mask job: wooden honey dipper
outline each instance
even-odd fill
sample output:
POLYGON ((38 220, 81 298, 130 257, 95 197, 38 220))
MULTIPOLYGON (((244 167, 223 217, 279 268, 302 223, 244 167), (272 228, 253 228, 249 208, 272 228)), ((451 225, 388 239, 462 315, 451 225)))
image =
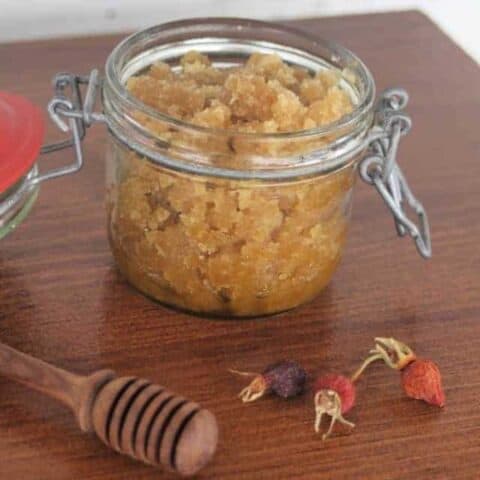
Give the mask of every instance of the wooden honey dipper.
POLYGON ((184 476, 193 475, 206 465, 212 457, 216 449, 218 434, 217 422, 213 414, 190 401, 146 380, 135 377, 116 377, 112 370, 100 370, 88 376, 80 376, 48 364, 0 343, 0 374, 17 381, 60 401, 72 409, 82 430, 88 432, 94 430, 103 442, 115 450, 152 465, 161 465, 184 476))

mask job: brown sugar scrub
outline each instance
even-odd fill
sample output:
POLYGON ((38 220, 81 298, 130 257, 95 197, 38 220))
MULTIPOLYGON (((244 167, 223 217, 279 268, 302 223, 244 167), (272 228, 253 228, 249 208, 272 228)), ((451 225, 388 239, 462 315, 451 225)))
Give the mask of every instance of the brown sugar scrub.
MULTIPOLYGON (((324 174, 280 181, 189 174, 160 166, 112 140, 111 154, 115 159, 108 199, 110 241, 118 265, 129 281, 141 291, 164 303, 199 313, 235 316, 252 316, 272 313, 292 308, 313 298, 327 285, 340 259, 345 240, 354 176, 355 157, 343 168, 324 174)), ((245 171, 267 160, 278 166, 293 155, 308 154, 333 138, 304 136, 282 137, 273 142, 262 138, 263 134, 304 131, 332 123, 353 110, 353 101, 341 85, 341 73, 325 70, 314 74, 300 67, 288 66, 278 55, 253 53, 243 65, 218 67, 204 55, 193 51, 184 55, 175 67, 159 62, 127 80, 126 86, 129 92, 148 107, 180 122, 178 128, 158 117, 136 114, 139 126, 151 132, 173 159, 183 151, 194 152, 197 162, 214 166, 221 160, 222 165, 245 171), (195 134, 182 128, 184 122, 200 127, 195 134)))
POLYGON ((228 129, 240 132, 263 133, 289 132, 314 128, 337 120, 352 110, 352 102, 347 93, 338 86, 340 75, 334 71, 321 71, 313 76, 304 68, 287 66, 277 54, 253 53, 244 65, 230 68, 218 68, 212 65, 207 56, 191 50, 180 59, 180 70, 174 72, 168 64, 160 62, 153 65, 145 73, 130 78, 127 83, 128 90, 137 98, 147 105, 169 115, 203 127, 228 129))

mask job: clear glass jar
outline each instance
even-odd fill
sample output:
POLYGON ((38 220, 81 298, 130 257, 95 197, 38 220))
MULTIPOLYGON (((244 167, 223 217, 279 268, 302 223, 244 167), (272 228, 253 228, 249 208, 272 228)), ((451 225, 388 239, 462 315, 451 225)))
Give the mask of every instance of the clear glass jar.
POLYGON ((107 60, 103 83, 94 69, 88 77, 60 73, 54 82, 56 95, 49 104, 49 114, 61 129, 72 132, 71 140, 43 147, 43 153, 74 145, 75 163, 33 178, 30 185, 78 170, 83 163, 81 143, 86 127, 97 121, 107 124, 109 132, 106 151, 108 236, 115 260, 127 280, 140 291, 165 304, 200 314, 230 316, 258 316, 287 310, 313 299, 328 284, 342 256, 346 238, 357 169, 364 181, 374 185, 393 213, 399 235, 410 234, 424 258, 431 255, 427 217, 421 205, 413 195, 395 160, 399 140, 410 128, 410 119, 401 111, 408 100, 405 91, 393 90, 381 97, 374 108, 375 86, 370 72, 356 56, 344 48, 290 28, 257 21, 221 18, 188 20, 156 26, 128 37, 116 47, 107 60), (353 111, 322 127, 286 133, 243 133, 194 125, 152 109, 131 95, 125 86, 128 79, 143 72, 158 60, 168 63, 175 72, 181 57, 192 49, 208 55, 215 66, 226 67, 241 64, 253 53, 276 53, 290 66, 302 67, 312 73, 332 70, 339 77, 339 86, 351 99, 353 111), (96 89, 101 89, 104 113, 94 113, 96 89), (403 212, 404 203, 413 208, 419 217, 419 226, 403 212), (84 102, 80 91, 82 85, 88 85, 84 102))
POLYGON ((371 126, 373 115, 374 84, 369 72, 358 59, 345 50, 315 41, 295 31, 267 24, 240 20, 205 21, 199 20, 159 26, 132 36, 116 48, 107 63, 103 102, 112 134, 108 141, 107 178, 108 231, 113 254, 120 269, 129 281, 141 291, 161 302, 198 313, 235 316, 265 315, 289 309, 313 299, 328 283, 340 260, 346 239, 359 145, 371 126), (253 52, 276 53, 290 64, 316 72, 322 69, 335 69, 343 74, 341 83, 355 105, 353 113, 326 127, 286 134, 243 134, 194 126, 152 110, 131 96, 124 87, 126 80, 158 60, 177 66, 181 56, 192 49, 208 55, 216 66, 241 65, 253 52))

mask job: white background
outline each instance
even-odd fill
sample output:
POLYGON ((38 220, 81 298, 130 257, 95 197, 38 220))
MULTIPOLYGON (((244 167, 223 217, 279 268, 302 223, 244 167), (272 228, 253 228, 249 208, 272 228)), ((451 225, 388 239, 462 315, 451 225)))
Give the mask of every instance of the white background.
POLYGON ((175 19, 198 16, 238 16, 265 19, 278 19, 311 16, 323 16, 417 8, 429 15, 435 22, 473 57, 480 62, 480 0, 0 0, 0 42, 52 37, 73 36, 133 30, 175 19))

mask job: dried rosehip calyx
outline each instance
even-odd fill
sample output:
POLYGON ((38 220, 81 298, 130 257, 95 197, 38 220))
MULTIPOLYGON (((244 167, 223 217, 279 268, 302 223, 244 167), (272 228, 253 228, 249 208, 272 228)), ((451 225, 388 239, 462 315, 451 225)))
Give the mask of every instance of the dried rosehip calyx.
POLYGON ((268 393, 272 393, 283 398, 290 398, 299 395, 304 392, 307 376, 306 371, 296 362, 287 360, 283 360, 268 366, 261 374, 234 370, 229 370, 233 373, 245 376, 255 377, 249 385, 240 392, 239 396, 245 403, 254 401, 268 393))
POLYGON ((378 353, 389 367, 400 370, 416 359, 416 355, 408 345, 393 338, 376 337, 375 340, 375 348, 371 351, 378 353))
POLYGON ((315 393, 314 401, 315 411, 315 422, 314 427, 317 434, 320 430, 321 422, 324 415, 331 416, 330 424, 327 432, 322 435, 322 440, 326 440, 331 435, 334 426, 337 421, 352 428, 355 426, 352 422, 346 420, 342 415, 348 412, 355 405, 356 390, 352 380, 342 375, 334 374, 328 374, 319 377, 315 383, 314 389, 315 393))
POLYGON ((354 381, 359 378, 365 369, 372 363, 378 360, 382 360, 390 367, 397 370, 401 370, 410 363, 416 359, 415 353, 405 344, 393 338, 375 337, 375 348, 369 351, 370 354, 362 365, 352 377, 353 382, 354 381))

